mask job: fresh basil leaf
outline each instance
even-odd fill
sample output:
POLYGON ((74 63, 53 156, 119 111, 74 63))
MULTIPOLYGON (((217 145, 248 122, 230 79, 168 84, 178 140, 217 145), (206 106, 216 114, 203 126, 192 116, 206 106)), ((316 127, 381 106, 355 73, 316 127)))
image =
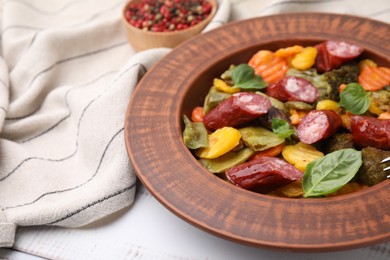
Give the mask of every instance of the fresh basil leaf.
POLYGON ((357 83, 351 83, 347 85, 347 87, 341 92, 340 96, 340 100, 339 104, 347 110, 354 114, 358 114, 359 115, 365 113, 368 109, 370 105, 369 93, 367 93, 361 85, 357 83))
POLYGON ((282 138, 289 138, 293 133, 294 135, 295 130, 291 128, 289 123, 287 121, 277 118, 273 118, 271 122, 272 131, 277 135, 282 138))
POLYGON ((246 64, 241 64, 239 65, 233 69, 232 74, 232 79, 234 83, 234 87, 240 88, 243 89, 263 89, 268 86, 267 85, 267 84, 260 76, 256 75, 254 69, 250 66, 246 64))
POLYGON ((322 196, 336 191, 350 181, 358 171, 362 164, 362 157, 361 152, 353 149, 343 149, 331 153, 321 158, 311 162, 307 166, 303 178, 302 186, 304 193, 304 197, 322 196))
POLYGON ((208 134, 206 129, 203 123, 201 122, 193 122, 185 115, 184 114, 183 119, 185 126, 185 128, 183 132, 183 139, 184 143, 187 147, 191 149, 204 148, 208 147, 208 134))

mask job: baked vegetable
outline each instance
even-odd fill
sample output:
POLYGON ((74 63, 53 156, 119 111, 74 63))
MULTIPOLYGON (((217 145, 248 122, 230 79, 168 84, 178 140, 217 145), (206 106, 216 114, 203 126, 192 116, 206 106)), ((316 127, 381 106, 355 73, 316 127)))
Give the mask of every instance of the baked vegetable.
POLYGON ((238 145, 241 137, 241 133, 237 130, 231 127, 224 127, 217 130, 208 136, 208 147, 199 149, 196 153, 198 157, 208 159, 212 159, 217 158, 227 153, 231 150, 238 145))
POLYGON ((276 196, 293 197, 321 197, 336 196, 360 190, 385 180, 387 175, 382 172, 383 166, 379 161, 390 154, 390 85, 386 74, 390 68, 381 67, 371 60, 361 60, 360 55, 363 50, 360 46, 341 41, 325 41, 315 46, 291 46, 274 51, 260 50, 250 58, 248 64, 231 65, 219 78, 215 78, 202 107, 195 107, 192 112, 192 123, 188 118, 184 119, 187 133, 183 133, 183 139, 200 163, 209 171, 239 187, 276 196), (366 81, 370 81, 374 84, 380 83, 380 87, 367 87, 366 81))

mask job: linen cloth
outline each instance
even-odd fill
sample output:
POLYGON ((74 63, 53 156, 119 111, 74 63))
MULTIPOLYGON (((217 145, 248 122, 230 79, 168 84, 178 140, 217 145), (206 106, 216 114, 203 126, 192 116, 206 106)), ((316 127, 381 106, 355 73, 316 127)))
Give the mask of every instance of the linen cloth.
MULTIPOLYGON (((0 100, 0 247, 13 246, 16 226, 49 225, 76 227, 85 225, 119 210, 133 202, 136 178, 130 166, 124 142, 124 125, 126 108, 137 82, 153 63, 167 53, 170 49, 156 49, 135 55, 127 42, 119 17, 125 1, 100 0, 66 1, 28 0, 10 0, 2 2, 1 25, 0 100)), ((220 1, 221 7, 215 21, 209 24, 209 28, 214 28, 227 21, 230 6, 227 1, 220 1)))
MULTIPOLYGON (((127 104, 138 81, 151 65, 165 55, 170 49, 156 49, 136 54, 126 42, 119 15, 125 1, 99 0, 68 1, 24 0, 9 0, 1 2, 0 114, 0 247, 13 246, 16 226, 51 225, 74 227, 82 226, 115 212, 133 203, 136 178, 130 166, 124 144, 123 129, 127 104)), ((361 0, 297 1, 221 0, 217 15, 205 30, 212 30, 228 21, 231 6, 230 21, 277 13, 300 11, 316 11, 354 14, 390 22, 388 0, 373 0, 369 2, 361 0)))

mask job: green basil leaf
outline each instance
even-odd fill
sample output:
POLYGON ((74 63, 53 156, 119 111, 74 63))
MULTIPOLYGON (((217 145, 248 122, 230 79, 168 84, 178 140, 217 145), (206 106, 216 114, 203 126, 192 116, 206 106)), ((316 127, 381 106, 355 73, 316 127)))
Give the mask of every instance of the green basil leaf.
POLYGON ((246 64, 241 64, 239 65, 233 69, 232 74, 232 79, 234 83, 233 87, 237 87, 243 89, 263 89, 268 86, 267 85, 267 84, 260 76, 256 75, 254 69, 250 66, 246 64))
POLYGON ((185 128, 183 132, 183 139, 184 143, 187 147, 191 149, 204 148, 208 147, 208 134, 206 129, 203 123, 201 122, 192 122, 188 117, 184 115, 183 117, 184 125, 185 123, 185 128))
POLYGON ((272 124, 272 129, 275 134, 282 138, 289 138, 293 133, 294 135, 295 130, 291 128, 289 123, 287 121, 277 118, 273 118, 271 122, 272 124))
POLYGON ((321 158, 309 163, 307 166, 303 177, 302 186, 304 193, 304 197, 322 196, 336 191, 350 181, 358 171, 362 164, 362 157, 361 152, 353 149, 343 149, 331 153, 321 158))
POLYGON ((340 100, 339 104, 347 110, 354 114, 358 114, 359 115, 365 113, 368 109, 370 105, 369 93, 366 92, 360 84, 356 83, 351 83, 347 85, 347 87, 341 92, 340 96, 340 100))

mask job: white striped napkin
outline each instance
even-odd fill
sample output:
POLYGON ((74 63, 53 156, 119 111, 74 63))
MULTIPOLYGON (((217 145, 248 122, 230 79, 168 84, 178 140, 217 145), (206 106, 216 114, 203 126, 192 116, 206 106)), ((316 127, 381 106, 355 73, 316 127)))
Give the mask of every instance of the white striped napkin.
MULTIPOLYGON (((119 210, 131 204, 134 198, 136 177, 131 168, 124 143, 124 125, 126 108, 133 90, 139 79, 153 63, 167 53, 170 49, 156 49, 136 54, 128 44, 120 20, 121 10, 126 2, 122 0, 73 0, 69 1, 57 0, 8 0, 1 3, 1 17, 0 105, 0 247, 13 246, 16 226, 55 225, 67 227, 76 227, 85 225, 119 210)), ((228 20, 229 2, 220 0, 221 8, 209 28, 216 27, 228 20)))

